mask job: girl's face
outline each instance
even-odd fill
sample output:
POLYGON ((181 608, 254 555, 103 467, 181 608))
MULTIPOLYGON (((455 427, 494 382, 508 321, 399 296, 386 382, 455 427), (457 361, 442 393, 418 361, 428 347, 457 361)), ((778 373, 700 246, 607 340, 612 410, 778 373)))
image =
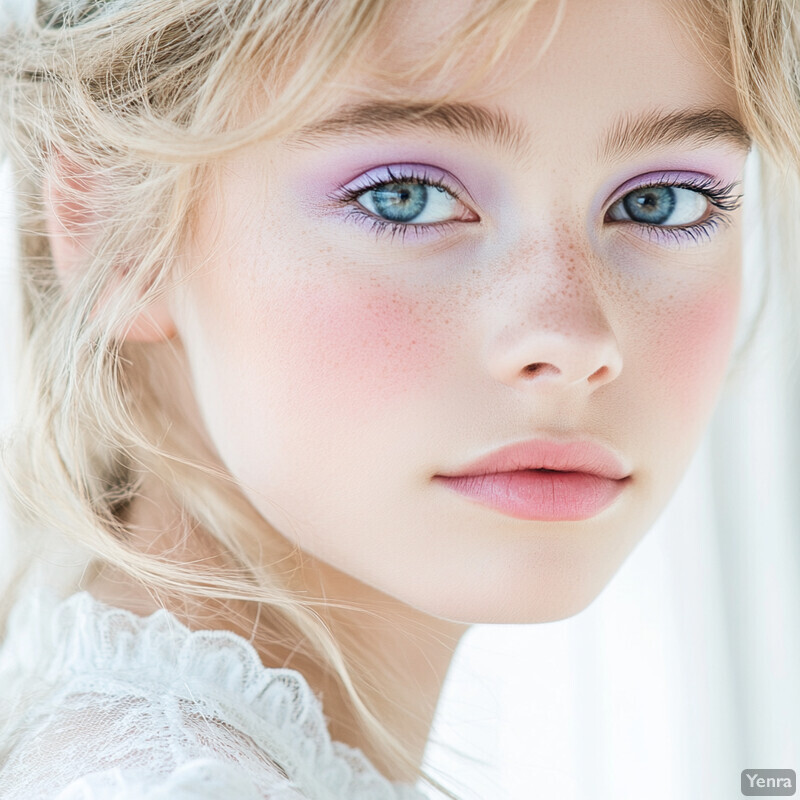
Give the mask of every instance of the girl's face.
MULTIPOLYGON (((336 121, 232 157, 220 171, 219 189, 204 198, 196 234, 187 249, 187 265, 203 265, 174 295, 171 309, 202 422, 220 458, 261 514, 283 535, 367 594, 375 589, 426 613, 466 622, 533 622, 559 619, 580 611, 599 593, 664 507, 686 468, 716 401, 734 339, 740 297, 740 214, 735 207, 747 149, 733 89, 723 80, 724 53, 690 35, 667 11, 668 0, 570 0, 556 36, 537 65, 535 57, 554 19, 555 2, 540 0, 508 56, 486 80, 458 98, 464 105, 415 124, 389 106, 351 114, 348 105, 385 102, 386 86, 355 71, 326 95, 323 116, 336 121), (538 439, 597 442, 615 452, 629 476, 612 502, 594 513, 562 512, 562 519, 524 518, 464 496, 433 476, 453 473, 504 445, 538 439)), ((428 55, 440 31, 465 10, 458 0, 433 3, 405 2, 360 63, 397 63, 428 55)))

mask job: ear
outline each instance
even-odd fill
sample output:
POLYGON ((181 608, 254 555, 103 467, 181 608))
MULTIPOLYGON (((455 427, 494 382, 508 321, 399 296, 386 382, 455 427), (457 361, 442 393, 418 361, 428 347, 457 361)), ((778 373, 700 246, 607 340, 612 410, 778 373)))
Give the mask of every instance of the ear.
MULTIPOLYGON (((60 281, 65 291, 70 292, 79 271, 91 252, 93 233, 100 220, 94 201, 101 186, 101 178, 82 173, 77 166, 60 155, 55 155, 52 163, 53 174, 44 180, 43 195, 47 232, 54 265, 60 281)), ((124 335, 125 341, 158 342, 173 338, 177 333, 173 318, 166 299, 149 304, 135 319, 124 335)), ((125 272, 125 265, 114 264, 116 278, 113 282, 111 291, 125 272)))

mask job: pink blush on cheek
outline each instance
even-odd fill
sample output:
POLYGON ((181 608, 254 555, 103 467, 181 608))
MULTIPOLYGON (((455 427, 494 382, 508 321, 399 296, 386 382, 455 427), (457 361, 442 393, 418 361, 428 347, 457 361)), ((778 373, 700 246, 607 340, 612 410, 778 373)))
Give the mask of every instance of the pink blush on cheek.
POLYGON ((438 335, 427 302, 408 299, 402 292, 372 287, 337 289, 315 287, 299 295, 302 299, 291 309, 291 322, 287 319, 287 377, 300 392, 311 391, 316 396, 328 396, 338 409, 356 413, 365 406, 385 405, 430 384, 442 355, 442 338, 438 335), (296 385, 298 380, 305 384, 302 389, 296 385))
POLYGON ((660 318, 660 330, 651 358, 655 358, 659 366, 658 375, 674 404, 681 404, 688 411, 714 398, 727 369, 737 324, 739 305, 738 288, 716 286, 699 296, 695 296, 683 302, 675 298, 674 305, 664 304, 660 318))

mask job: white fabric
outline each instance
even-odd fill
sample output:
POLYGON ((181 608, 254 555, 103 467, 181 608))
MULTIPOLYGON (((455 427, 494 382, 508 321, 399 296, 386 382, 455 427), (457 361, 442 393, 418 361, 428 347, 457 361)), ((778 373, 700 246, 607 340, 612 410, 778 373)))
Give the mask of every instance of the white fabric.
POLYGON ((0 653, 0 709, 19 708, 0 738, 0 753, 5 759, 0 770, 0 797, 7 800, 261 800, 424 800, 425 796, 409 785, 389 783, 358 750, 330 739, 320 701, 299 671, 264 667, 251 643, 230 631, 191 631, 164 609, 145 617, 101 603, 84 590, 61 600, 51 589, 41 588, 18 603, 12 612, 6 639, 0 653))

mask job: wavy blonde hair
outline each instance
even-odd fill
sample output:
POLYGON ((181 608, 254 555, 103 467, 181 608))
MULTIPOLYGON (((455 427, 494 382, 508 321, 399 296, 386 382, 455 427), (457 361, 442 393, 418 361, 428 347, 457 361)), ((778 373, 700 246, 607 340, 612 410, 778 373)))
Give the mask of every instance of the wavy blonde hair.
MULTIPOLYGON (((17 386, 18 421, 2 447, 6 493, 19 538, 19 561, 0 600, 0 626, 35 570, 37 545, 53 535, 80 545, 95 565, 112 564, 156 593, 217 602, 221 618, 252 622, 263 608, 270 611, 252 633, 256 643, 288 642, 322 667, 350 705, 386 762, 417 771, 415 760, 385 726, 400 677, 393 665, 343 633, 334 640, 328 623, 332 615, 349 612, 297 591, 290 578, 303 556, 254 509, 230 475, 214 465, 158 395, 158 364, 148 344, 122 341, 133 320, 170 288, 181 245, 191 233, 192 214, 214 159, 259 140, 282 136, 312 120, 327 82, 346 72, 391 10, 391 0, 81 0, 63 3, 40 0, 32 14, 0 35, 0 143, 11 162, 16 188, 22 328, 17 386), (123 516, 148 474, 157 477, 181 510, 186 533, 222 557, 190 564, 135 547, 123 516), (46 231, 42 186, 47 180, 80 203, 81 183, 94 180, 92 251, 66 291, 55 272, 46 231), (266 112, 241 121, 255 83, 267 101, 266 112), (79 178, 65 181, 54 155, 69 161, 79 178)), ((686 0, 679 17, 703 36, 712 35, 727 43, 744 122, 760 152, 765 224, 778 226, 779 248, 768 258, 792 275, 798 246, 791 209, 797 208, 800 141, 797 10, 792 0, 686 0)), ((393 77, 397 85, 444 76, 468 54, 485 53, 458 87, 439 92, 445 102, 499 62, 536 0, 480 0, 428 59, 393 77)), ((420 770, 420 776, 453 798, 435 779, 420 770)))

